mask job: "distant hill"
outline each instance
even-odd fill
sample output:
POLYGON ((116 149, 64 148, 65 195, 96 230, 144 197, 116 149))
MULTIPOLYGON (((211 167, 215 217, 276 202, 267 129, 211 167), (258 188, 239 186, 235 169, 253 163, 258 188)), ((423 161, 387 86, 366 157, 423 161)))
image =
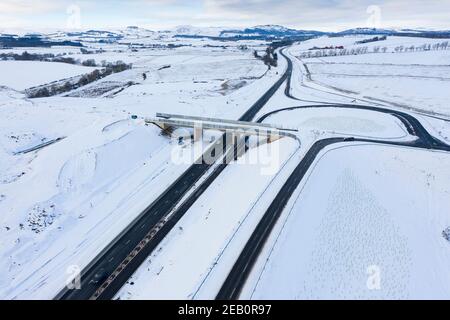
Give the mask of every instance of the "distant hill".
POLYGON ((63 46, 69 46, 82 47, 83 45, 79 42, 70 41, 66 40, 60 41, 54 41, 41 36, 35 35, 28 35, 21 37, 13 35, 0 35, 0 48, 25 47, 40 47, 63 46))
POLYGON ((224 29, 218 32, 218 28, 196 28, 185 26, 181 28, 175 29, 175 37, 188 38, 210 38, 216 40, 240 40, 244 39, 249 40, 253 39, 258 40, 273 40, 302 39, 326 35, 330 36, 365 35, 410 36, 436 38, 450 38, 450 31, 436 31, 417 29, 402 29, 398 30, 394 29, 358 28, 350 29, 339 32, 324 32, 312 30, 299 30, 276 25, 262 25, 249 28, 237 29, 224 29))
POLYGON ((244 36, 258 36, 282 39, 282 38, 304 36, 317 36, 325 34, 324 32, 306 30, 302 30, 290 29, 282 26, 274 25, 264 25, 262 26, 257 26, 250 28, 246 28, 242 30, 223 30, 220 35, 222 37, 226 37, 239 35, 244 36))
POLYGON ((183 38, 209 38, 215 40, 280 40, 290 38, 296 38, 301 39, 307 37, 317 36, 326 34, 327 33, 316 31, 292 29, 277 25, 262 25, 249 28, 237 29, 211 28, 198 28, 187 26, 178 27, 174 29, 175 34, 174 37, 183 38))
POLYGON ((63 46, 74 46, 81 47, 83 43, 112 43, 133 44, 143 39, 155 40, 177 38, 208 39, 219 41, 255 40, 285 43, 292 41, 301 41, 320 36, 328 36, 332 37, 356 35, 407 36, 434 38, 450 38, 450 30, 441 31, 421 29, 397 29, 356 28, 337 32, 324 32, 312 30, 299 30, 278 25, 262 25, 246 28, 197 27, 185 25, 177 27, 171 30, 159 31, 153 31, 135 26, 131 26, 120 30, 99 30, 67 31, 56 31, 48 34, 32 33, 19 36, 12 34, 0 34, 0 47, 40 47, 63 46))
POLYGON ((388 29, 366 28, 353 28, 355 29, 350 29, 340 32, 334 33, 330 33, 327 35, 334 36, 359 35, 376 35, 399 36, 412 36, 416 37, 437 38, 450 38, 450 31, 448 30, 439 31, 420 29, 398 29, 400 30, 392 29, 388 29))

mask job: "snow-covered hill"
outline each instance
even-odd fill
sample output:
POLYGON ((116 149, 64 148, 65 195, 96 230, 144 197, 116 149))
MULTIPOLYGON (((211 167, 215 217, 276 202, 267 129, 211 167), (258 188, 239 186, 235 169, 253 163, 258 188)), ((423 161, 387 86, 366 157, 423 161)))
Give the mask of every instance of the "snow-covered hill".
POLYGON ((325 35, 332 36, 361 35, 411 35, 437 38, 450 37, 450 31, 446 30, 439 31, 420 28, 412 29, 392 29, 358 28, 350 29, 335 33, 317 31, 313 30, 300 30, 277 25, 260 25, 244 28, 204 27, 198 27, 187 25, 181 25, 169 30, 157 31, 153 31, 143 28, 135 26, 130 26, 124 29, 112 30, 86 30, 66 31, 56 30, 30 34, 29 32, 0 32, 0 47, 5 46, 10 47, 11 38, 23 40, 23 37, 48 41, 68 41, 86 43, 125 43, 139 39, 148 39, 159 40, 163 38, 173 39, 180 38, 208 38, 214 40, 239 40, 243 39, 252 40, 265 40, 270 41, 282 39, 301 39, 325 35))

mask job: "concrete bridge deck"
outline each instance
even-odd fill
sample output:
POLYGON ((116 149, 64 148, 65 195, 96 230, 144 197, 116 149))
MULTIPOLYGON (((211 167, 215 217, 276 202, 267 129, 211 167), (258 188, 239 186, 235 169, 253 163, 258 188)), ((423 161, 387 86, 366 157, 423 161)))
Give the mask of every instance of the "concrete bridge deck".
POLYGON ((265 124, 250 122, 211 118, 157 113, 157 118, 146 118, 145 123, 152 123, 164 129, 181 127, 194 129, 194 140, 199 141, 203 135, 203 130, 216 130, 234 134, 241 137, 244 136, 256 136, 266 138, 271 142, 284 137, 288 137, 297 139, 296 133, 299 129, 286 128, 270 124, 265 124))

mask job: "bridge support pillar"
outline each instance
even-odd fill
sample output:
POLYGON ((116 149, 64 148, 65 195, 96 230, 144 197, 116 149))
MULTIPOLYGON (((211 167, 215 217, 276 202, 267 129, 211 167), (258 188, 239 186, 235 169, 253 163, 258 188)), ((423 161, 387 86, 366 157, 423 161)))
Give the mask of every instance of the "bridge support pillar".
POLYGON ((197 142, 203 140, 203 129, 201 127, 195 126, 194 129, 194 141, 197 142))
POLYGON ((267 143, 269 144, 276 141, 281 139, 282 137, 278 135, 269 135, 267 138, 267 143))
POLYGON ((233 133, 232 136, 233 137, 232 139, 234 146, 235 153, 234 158, 234 160, 236 160, 241 156, 242 156, 245 151, 244 145, 243 145, 245 137, 244 135, 240 134, 233 133))
POLYGON ((160 128, 163 132, 166 131, 164 132, 172 133, 172 132, 175 128, 174 126, 161 122, 154 122, 153 124, 160 128))

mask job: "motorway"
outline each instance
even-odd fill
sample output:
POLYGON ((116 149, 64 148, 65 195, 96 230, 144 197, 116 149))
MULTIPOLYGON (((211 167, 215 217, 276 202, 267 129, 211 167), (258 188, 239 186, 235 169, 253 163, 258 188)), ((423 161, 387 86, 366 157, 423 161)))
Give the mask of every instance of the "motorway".
MULTIPOLYGON (((134 221, 87 266, 81 273, 81 289, 75 290, 65 288, 54 298, 64 300, 94 300, 98 299, 105 300, 112 299, 119 290, 152 252, 194 203, 220 174, 227 167, 227 162, 215 166, 214 170, 193 192, 189 194, 193 186, 214 166, 204 162, 200 164, 194 164, 180 177, 134 221), (187 198, 180 204, 187 194, 187 198)), ((237 120, 242 121, 251 121, 277 91, 292 73, 292 65, 289 65, 285 72, 267 92, 237 120)), ((226 159, 230 152, 238 153, 237 147, 226 150, 226 159)), ((211 153, 213 146, 204 154, 211 153)), ((246 147, 241 142, 238 148, 246 147)))
MULTIPOLYGON (((368 110, 390 114, 400 119, 407 129, 410 134, 416 136, 417 140, 410 142, 399 142, 365 139, 360 139, 345 137, 339 137, 324 139, 315 142, 291 174, 268 208, 252 234, 238 257, 216 297, 217 300, 237 300, 260 254, 272 231, 285 208, 288 202, 321 151, 331 145, 341 143, 351 143, 360 142, 416 148, 450 152, 450 146, 442 142, 430 135, 417 119, 411 115, 400 111, 377 107, 340 104, 335 104, 319 102, 314 103, 322 103, 322 105, 312 105, 284 108, 273 111, 262 116, 258 121, 263 121, 275 113, 292 110, 306 108, 347 108, 368 110)), ((286 96, 295 100, 304 101, 291 96, 290 91, 291 81, 289 77, 285 91, 286 96)), ((292 70, 292 61, 284 54, 282 55, 288 60, 289 70, 292 70)))

